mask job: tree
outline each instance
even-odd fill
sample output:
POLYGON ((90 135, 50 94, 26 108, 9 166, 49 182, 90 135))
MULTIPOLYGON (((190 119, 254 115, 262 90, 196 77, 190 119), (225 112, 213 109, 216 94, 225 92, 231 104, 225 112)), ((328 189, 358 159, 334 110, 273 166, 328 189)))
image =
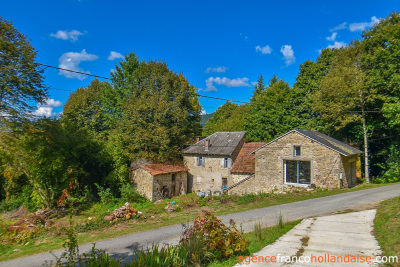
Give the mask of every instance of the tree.
POLYGON ((293 106, 293 91, 288 83, 283 80, 280 80, 275 76, 271 79, 267 88, 259 93, 254 95, 245 115, 245 119, 244 128, 247 132, 247 139, 250 141, 260 142, 261 141, 269 141, 282 134, 298 126, 300 122, 296 115, 296 110, 293 106))
MULTIPOLYGON (((261 75, 259 76, 257 84, 255 85, 255 89, 253 93, 253 95, 251 99, 251 101, 254 100, 255 97, 261 93, 266 90, 266 87, 264 83, 264 79, 263 75, 259 74, 261 75)), ((274 77, 276 77, 275 74, 274 77)))
POLYGON ((214 114, 213 117, 208 120, 205 125, 203 133, 203 136, 208 136, 218 131, 244 131, 244 114, 246 113, 248 105, 238 105, 227 101, 224 105, 220 106, 214 114))
POLYGON ((63 189, 73 190, 77 194, 81 195, 86 188, 90 189, 94 183, 98 183, 103 184, 106 177, 110 171, 110 165, 102 153, 102 148, 89 136, 85 130, 76 128, 75 125, 68 121, 64 121, 48 118, 44 118, 25 124, 22 132, 2 132, 0 140, 0 152, 2 159, 1 172, 7 180, 14 180, 18 177, 25 176, 27 180, 33 189, 32 193, 33 201, 40 207, 44 207, 49 208, 54 207, 63 189))
POLYGON ((122 134, 123 141, 131 156, 131 159, 139 158, 143 158, 155 161, 175 160, 180 159, 180 150, 186 145, 190 144, 200 132, 200 113, 201 109, 195 89, 185 78, 182 74, 177 74, 169 70, 166 62, 150 61, 148 62, 142 62, 134 74, 135 83, 133 85, 133 92, 123 107, 123 118, 118 125, 118 129, 122 134))
POLYGON ((123 114, 123 107, 129 97, 133 92, 136 83, 134 74, 139 65, 139 60, 137 56, 132 52, 128 53, 130 54, 125 55, 125 58, 117 64, 115 66, 115 71, 111 71, 112 88, 108 87, 103 87, 103 97, 102 102, 105 110, 106 110, 105 114, 107 118, 106 122, 108 127, 113 128, 118 120, 122 118, 123 114))
POLYGON ((83 128, 87 130, 95 136, 100 138, 105 139, 110 130, 110 126, 112 123, 108 120, 110 119, 107 115, 107 111, 104 105, 104 93, 112 90, 112 86, 107 82, 101 82, 95 78, 86 88, 80 88, 70 94, 67 102, 65 103, 63 111, 63 118, 75 122, 78 128, 83 128))
POLYGON ((366 87, 365 84, 366 76, 360 65, 360 59, 362 55, 361 47, 359 42, 355 41, 350 45, 339 50, 335 59, 332 64, 330 73, 323 78, 321 84, 321 90, 314 93, 314 108, 322 114, 323 119, 337 130, 339 130, 351 124, 361 123, 364 143, 364 165, 365 169, 364 176, 369 183, 369 157, 368 134, 368 129, 366 117, 366 109, 368 104, 373 102, 377 99, 376 91, 366 87))
POLYGON ((300 71, 296 79, 296 81, 293 87, 293 106, 296 107, 296 116, 300 119, 301 123, 300 128, 317 130, 331 135, 332 133, 321 119, 321 115, 313 109, 313 102, 312 95, 321 89, 321 80, 329 73, 332 62, 336 54, 336 49, 324 49, 315 62, 308 60, 303 63, 300 67, 300 71))
POLYGON ((43 102, 47 96, 47 90, 43 82, 42 70, 39 69, 39 64, 35 62, 36 53, 35 49, 31 46, 26 36, 22 34, 15 29, 10 21, 5 20, 2 16, 0 19, 0 107, 1 117, 11 120, 18 120, 27 116, 35 107, 37 102, 43 102), (31 106, 32 102, 34 102, 34 106, 31 106))

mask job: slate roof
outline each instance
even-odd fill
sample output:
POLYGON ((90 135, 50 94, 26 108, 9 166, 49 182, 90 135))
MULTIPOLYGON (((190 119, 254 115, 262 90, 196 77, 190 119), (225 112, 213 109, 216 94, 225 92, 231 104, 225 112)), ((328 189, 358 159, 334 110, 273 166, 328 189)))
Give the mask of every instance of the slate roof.
POLYGON ((184 166, 179 165, 161 164, 147 164, 145 165, 141 165, 137 168, 142 168, 154 175, 164 174, 182 172, 190 170, 184 166))
POLYGON ((231 156, 234 151, 240 143, 247 133, 244 131, 237 132, 217 132, 213 134, 190 146, 182 151, 183 154, 206 155, 231 156), (205 140, 210 140, 210 146, 208 151, 205 150, 205 140))
MULTIPOLYGON (((318 131, 310 130, 295 129, 275 139, 263 146, 264 147, 268 145, 276 140, 285 136, 293 132, 296 132, 321 144, 345 156, 355 155, 358 154, 362 154, 363 152, 345 143, 326 135, 319 132, 318 131)), ((261 147, 251 152, 253 153, 262 148, 263 147, 261 147)))
POLYGON ((252 142, 250 143, 245 143, 239 153, 239 154, 230 171, 232 173, 239 173, 254 174, 255 172, 255 154, 250 153, 256 149, 257 149, 266 144, 265 142, 252 142))

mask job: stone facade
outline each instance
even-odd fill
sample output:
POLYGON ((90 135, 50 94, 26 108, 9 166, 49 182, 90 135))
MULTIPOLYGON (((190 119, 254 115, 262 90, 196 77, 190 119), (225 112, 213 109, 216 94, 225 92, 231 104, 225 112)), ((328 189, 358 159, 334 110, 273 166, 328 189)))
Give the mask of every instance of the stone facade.
POLYGON ((302 135, 295 131, 292 131, 281 137, 276 139, 264 147, 255 152, 255 176, 230 190, 230 194, 239 194, 265 192, 270 192, 276 190, 281 190, 289 186, 309 186, 309 184, 286 183, 285 176, 285 161, 301 161, 310 162, 310 183, 317 187, 330 189, 339 188, 346 188, 356 185, 356 162, 359 155, 354 155, 346 156, 313 140, 302 135), (301 152, 299 156, 294 156, 294 147, 300 147, 301 152))
POLYGON ((197 160, 198 156, 186 155, 188 156, 184 156, 184 162, 185 166, 189 169, 188 180, 192 187, 189 192, 194 192, 209 191, 213 192, 216 191, 220 191, 223 183, 223 178, 225 178, 227 182, 227 186, 233 185, 230 175, 230 168, 224 168, 224 158, 232 160, 231 157, 203 156, 205 161, 203 166, 197 166, 197 160))
POLYGON ((170 198, 187 192, 187 172, 185 171, 173 173, 166 173, 154 175, 142 168, 138 168, 132 172, 132 180, 134 184, 137 188, 138 193, 144 196, 148 199, 152 201, 156 201, 162 198, 170 198))

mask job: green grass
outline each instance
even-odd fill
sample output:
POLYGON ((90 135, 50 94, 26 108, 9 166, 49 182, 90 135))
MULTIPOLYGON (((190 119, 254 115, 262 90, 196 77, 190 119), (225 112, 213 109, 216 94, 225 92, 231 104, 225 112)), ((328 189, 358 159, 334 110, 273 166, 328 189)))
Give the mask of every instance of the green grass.
MULTIPOLYGON (((218 197, 214 198, 209 197, 200 201, 195 193, 184 196, 174 197, 172 200, 179 204, 183 210, 179 212, 167 213, 164 208, 169 203, 166 199, 160 204, 147 203, 133 204, 135 208, 142 212, 145 218, 134 220, 121 220, 117 223, 104 222, 103 218, 105 214, 110 214, 112 210, 120 205, 117 203, 110 203, 109 205, 95 204, 74 217, 74 224, 78 225, 78 240, 79 244, 83 244, 116 237, 138 232, 149 230, 186 222, 194 220, 198 214, 202 214, 202 209, 207 209, 217 216, 238 212, 310 199, 384 186, 388 184, 367 184, 348 189, 329 190, 301 191, 284 194, 264 194, 239 197, 231 196, 225 197, 229 202, 221 204, 218 197), (204 203, 204 206, 198 207, 196 202, 204 203)), ((63 229, 56 229, 43 230, 43 234, 31 240, 27 240, 22 244, 9 244, 6 239, 0 242, 0 261, 3 261, 15 258, 34 254, 51 250, 60 249, 65 240, 63 237, 63 229)), ((57 220, 66 223, 68 218, 62 218, 57 220)), ((5 230, 0 229, 0 234, 5 230)))
MULTIPOLYGON (((376 217, 374 221, 374 227, 375 235, 378 241, 384 256, 397 256, 400 261, 400 215, 396 215, 400 212, 400 197, 390 199, 386 200, 380 203, 379 208, 378 206, 376 217)), ((400 262, 396 263, 388 264, 391 266, 400 266, 400 262)))
MULTIPOLYGON (((282 229, 279 225, 267 228, 262 229, 262 239, 260 240, 256 232, 250 232, 243 235, 245 239, 250 241, 248 248, 249 252, 247 256, 259 251, 264 247, 275 242, 278 239, 292 229, 292 228, 302 221, 300 220, 297 221, 283 224, 282 229)), ((215 261, 208 266, 212 267, 228 267, 233 266, 238 263, 239 257, 240 256, 236 256, 224 261, 215 261)))

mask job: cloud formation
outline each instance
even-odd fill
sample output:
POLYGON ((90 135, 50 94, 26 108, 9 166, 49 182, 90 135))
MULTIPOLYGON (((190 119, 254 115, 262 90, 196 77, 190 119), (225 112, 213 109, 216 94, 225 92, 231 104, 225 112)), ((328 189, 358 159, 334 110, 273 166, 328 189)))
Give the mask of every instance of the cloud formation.
POLYGON ((52 99, 47 99, 45 103, 44 104, 40 104, 40 102, 37 106, 37 110, 35 112, 31 113, 36 116, 43 117, 49 117, 57 115, 57 113, 54 113, 53 110, 55 107, 59 107, 62 106, 62 102, 52 99))
POLYGON ((341 30, 347 29, 347 22, 343 22, 343 23, 338 25, 331 29, 330 30, 331 32, 335 32, 341 30))
POLYGON ((293 50, 291 45, 283 45, 280 50, 280 51, 283 55, 283 58, 285 61, 286 66, 288 66, 294 63, 295 61, 294 51, 293 50))
MULTIPOLYGON (((63 54, 59 59, 59 67, 62 68, 90 74, 90 72, 89 71, 85 71, 81 68, 79 66, 80 63, 84 61, 93 61, 98 59, 98 56, 93 54, 88 54, 84 48, 81 52, 68 52, 63 54)), ((62 70, 60 70, 58 74, 63 75, 68 78, 76 78, 80 80, 83 80, 87 78, 87 76, 82 74, 70 72, 62 70)))
POLYGON ((326 40, 331 41, 335 41, 335 40, 337 36, 337 32, 333 32, 331 36, 326 37, 326 40))
POLYGON ((57 39, 68 40, 72 42, 73 42, 77 41, 79 36, 85 34, 77 30, 73 30, 69 31, 65 30, 66 31, 58 30, 55 34, 51 33, 50 36, 54 37, 57 39))
POLYGON ((200 115, 206 115, 208 113, 203 109, 202 108, 200 115))
POLYGON ((205 73, 215 72, 219 73, 223 73, 227 71, 228 69, 228 68, 224 66, 220 66, 218 67, 210 67, 206 69, 205 73))
POLYGON ((346 43, 342 42, 335 41, 333 45, 330 45, 326 48, 334 49, 332 48, 338 49, 347 45, 346 43))
POLYGON ((353 23, 349 25, 349 29, 351 32, 358 31, 362 31, 366 29, 367 27, 371 27, 378 23, 379 23, 380 19, 376 18, 378 17, 373 16, 372 18, 371 16, 371 21, 369 22, 353 23))
POLYGON ((267 45, 263 47, 262 47, 258 45, 258 46, 255 47, 255 49, 257 52, 261 52, 263 54, 271 54, 272 50, 272 48, 268 45, 267 45))
POLYGON ((119 58, 124 59, 124 56, 122 54, 115 51, 111 51, 110 54, 107 59, 110 60, 114 60, 119 58))
POLYGON ((250 87, 250 84, 248 83, 249 79, 247 77, 231 79, 224 77, 223 78, 219 77, 209 77, 206 81, 206 89, 203 90, 205 91, 216 92, 217 90, 218 89, 214 86, 214 82, 215 83, 219 85, 224 85, 229 88, 232 87, 240 87, 244 86, 246 87, 250 87))

